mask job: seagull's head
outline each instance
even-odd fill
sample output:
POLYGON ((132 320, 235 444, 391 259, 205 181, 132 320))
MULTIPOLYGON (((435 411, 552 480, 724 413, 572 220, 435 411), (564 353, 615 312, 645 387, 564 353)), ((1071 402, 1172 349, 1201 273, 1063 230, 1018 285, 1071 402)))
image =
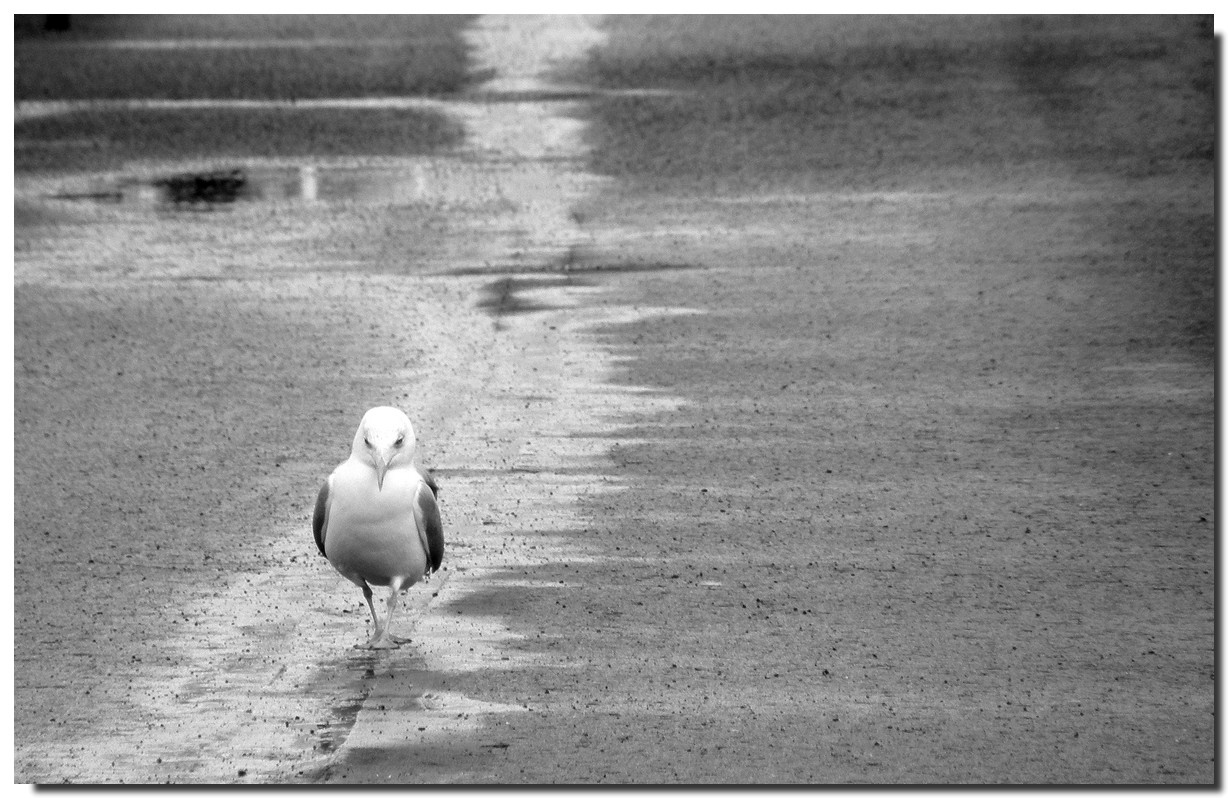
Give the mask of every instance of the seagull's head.
POLYGON ((377 486, 381 489, 387 471, 394 466, 408 466, 412 464, 416 446, 416 440, 412 425, 404 413, 395 407, 374 407, 364 414, 353 441, 352 456, 371 465, 376 471, 377 486))

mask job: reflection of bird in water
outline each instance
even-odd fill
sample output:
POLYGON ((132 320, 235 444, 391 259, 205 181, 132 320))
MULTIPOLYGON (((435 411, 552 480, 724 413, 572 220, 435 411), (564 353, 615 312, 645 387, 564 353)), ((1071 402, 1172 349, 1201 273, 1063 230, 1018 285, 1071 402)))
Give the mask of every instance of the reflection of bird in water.
POLYGON ((165 186, 170 200, 176 203, 187 202, 227 203, 234 202, 247 186, 247 177, 241 169, 208 173, 185 173, 157 181, 155 185, 165 186))
POLYGON ((391 407, 377 407, 366 411, 355 435, 350 457, 336 468, 320 490, 313 517, 313 530, 317 545, 337 571, 361 588, 375 622, 372 636, 364 647, 374 649, 395 648, 407 640, 391 636, 390 625, 402 592, 440 567, 444 545, 441 519, 436 501, 437 487, 432 478, 413 462, 417 445, 411 423, 402 411, 391 407), (372 586, 390 586, 386 619, 381 626, 372 598, 372 586))

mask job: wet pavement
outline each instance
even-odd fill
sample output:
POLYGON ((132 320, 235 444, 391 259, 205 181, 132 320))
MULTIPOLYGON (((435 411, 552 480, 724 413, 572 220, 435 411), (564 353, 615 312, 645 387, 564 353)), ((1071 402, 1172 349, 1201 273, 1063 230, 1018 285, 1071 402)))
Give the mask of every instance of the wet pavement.
MULTIPOLYGON (((20 385, 55 412, 29 413, 20 490, 57 492, 82 469, 94 489, 84 517, 25 514, 43 535, 18 542, 19 600, 44 620, 16 651, 18 781, 248 783, 774 781, 1198 780, 1213 759, 1212 655, 1209 549, 1207 371, 1197 360, 1095 362, 1070 339, 1121 333, 1051 287, 1068 267, 1102 310, 1133 311, 1144 328, 1151 305, 1118 301, 1063 254, 1047 258, 1054 237, 1099 256, 1113 251, 1099 218, 1147 206, 1071 180, 1023 189, 791 193, 661 202, 596 227, 577 215, 607 182, 584 172, 583 126, 574 115, 577 92, 550 88, 541 64, 515 64, 518 37, 542 36, 539 20, 485 18, 473 40, 497 77, 486 89, 524 102, 439 101, 466 124, 466 149, 452 157, 161 164, 76 185, 20 180, 23 220, 55 236, 22 235, 18 261, 20 385), (308 530, 318 481, 347 450, 354 408, 390 400, 411 409, 425 464, 438 473, 448 547, 443 571, 405 597, 408 645, 390 653, 358 650, 370 623, 360 595, 318 556, 308 530), (228 178, 244 173, 233 201, 174 200, 165 181, 228 178), (90 416, 111 440, 63 463, 64 419, 90 416), (1108 446, 1137 454, 1089 471, 1082 460, 1108 446), (1087 422, 1109 396, 1122 422, 1108 431, 1087 422), (1162 470, 1150 496, 1119 492, 1162 470), (1150 456, 1158 440, 1182 456, 1150 456)), ((598 39, 568 18, 554 55, 574 54, 598 39)))

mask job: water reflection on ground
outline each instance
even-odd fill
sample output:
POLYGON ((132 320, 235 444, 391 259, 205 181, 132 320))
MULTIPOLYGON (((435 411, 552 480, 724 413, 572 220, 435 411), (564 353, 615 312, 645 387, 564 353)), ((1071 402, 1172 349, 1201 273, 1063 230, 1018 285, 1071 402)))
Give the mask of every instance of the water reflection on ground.
POLYGON ((441 192, 432 188, 431 169, 422 161, 406 165, 340 166, 309 164, 226 168, 174 173, 150 178, 127 176, 100 179, 89 185, 69 187, 49 193, 49 198, 56 199, 184 207, 214 207, 242 201, 407 203, 425 201, 441 192))

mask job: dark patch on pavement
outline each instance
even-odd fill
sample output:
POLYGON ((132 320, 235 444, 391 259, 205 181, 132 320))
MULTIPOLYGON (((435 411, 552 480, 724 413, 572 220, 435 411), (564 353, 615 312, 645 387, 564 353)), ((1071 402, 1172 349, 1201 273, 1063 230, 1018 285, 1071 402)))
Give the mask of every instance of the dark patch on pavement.
POLYGON ((218 203, 231 203, 246 195, 249 189, 248 177, 243 170, 236 168, 225 170, 217 170, 205 173, 184 173, 174 175, 155 181, 154 185, 163 189, 165 200, 178 206, 184 203, 195 205, 199 203, 213 204, 218 203))
POLYGON ((556 309, 556 306, 527 299, 518 294, 523 291, 558 286, 560 281, 538 278, 521 278, 508 276, 492 282, 482 289, 483 298, 478 302, 478 306, 496 318, 512 315, 556 309))

